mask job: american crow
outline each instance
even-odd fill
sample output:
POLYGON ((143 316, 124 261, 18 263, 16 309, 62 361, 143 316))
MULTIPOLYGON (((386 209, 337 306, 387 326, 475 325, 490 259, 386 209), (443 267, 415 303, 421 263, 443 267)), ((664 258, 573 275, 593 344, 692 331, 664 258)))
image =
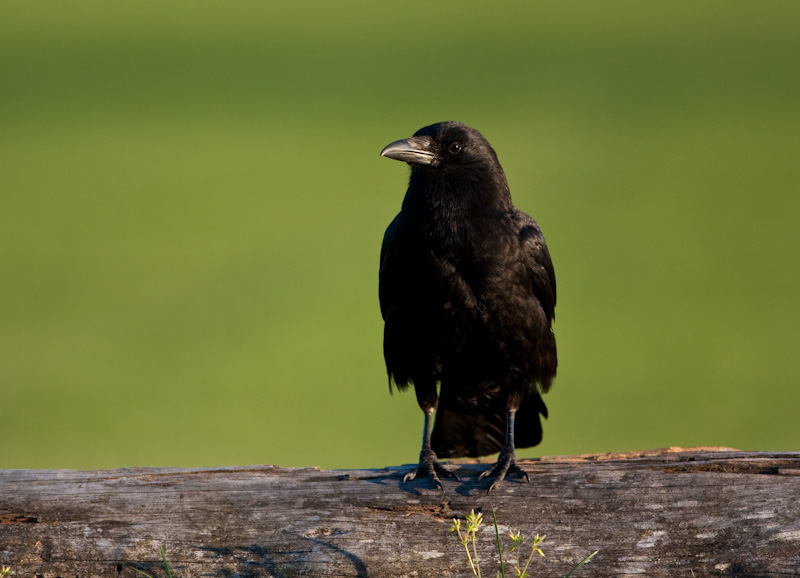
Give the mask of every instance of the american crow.
POLYGON ((551 259, 538 223, 513 205, 507 181, 493 148, 479 132, 459 122, 444 122, 422 128, 411 138, 392 142, 380 154, 410 164, 410 181, 400 212, 385 231, 380 259, 379 292, 384 328, 384 354, 390 384, 402 391, 413 385, 419 405, 425 414, 423 440, 418 469, 405 477, 404 482, 425 474, 442 490, 439 476, 457 477, 439 464, 436 457, 475 457, 500 452, 496 465, 478 478, 494 477, 490 491, 509 474, 528 478, 516 464, 515 448, 536 446, 542 438, 540 415, 548 416, 540 394, 548 391, 557 370, 556 342, 551 328, 556 300, 556 283, 551 259), (433 409, 437 416, 431 432, 433 409))

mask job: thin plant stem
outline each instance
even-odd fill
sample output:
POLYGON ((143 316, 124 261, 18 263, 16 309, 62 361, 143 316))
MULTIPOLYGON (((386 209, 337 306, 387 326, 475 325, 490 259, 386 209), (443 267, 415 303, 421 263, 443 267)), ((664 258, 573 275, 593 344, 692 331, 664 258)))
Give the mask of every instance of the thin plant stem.
POLYGON ((573 567, 565 576, 565 578, 569 578, 574 572, 584 564, 593 558, 599 551, 595 551, 589 555, 573 567))
MULTIPOLYGON (((527 569, 530 563, 533 558, 533 554, 535 553, 535 550, 532 550, 524 568, 520 574, 520 576, 525 576, 526 574, 527 569)), ((518 566, 519 568, 519 563, 518 566)))
MULTIPOLYGON (((160 549, 162 560, 163 565, 167 574, 167 578, 173 578, 172 574, 167 561, 164 546, 161 544, 160 549)), ((130 565, 127 565, 127 567, 147 578, 154 578, 154 577, 141 570, 130 565)))
POLYGON ((167 578, 173 578, 172 574, 169 567, 166 557, 165 550, 163 545, 160 546, 160 547, 163 564, 167 575, 167 578))
POLYGON ((473 563, 472 556, 470 553, 466 542, 463 543, 463 544, 474 576, 479 577, 480 577, 480 575, 478 571, 477 572, 475 566, 473 563))
POLYGON ((502 549, 498 526, 497 523, 495 508, 494 508, 493 503, 491 506, 496 537, 496 541, 500 567, 500 574, 502 578, 505 578, 503 561, 502 554, 502 549))
POLYGON ((472 542, 473 550, 475 557, 475 565, 477 569, 477 578, 481 578, 481 573, 478 556, 476 546, 476 542, 474 534, 472 537, 472 542))

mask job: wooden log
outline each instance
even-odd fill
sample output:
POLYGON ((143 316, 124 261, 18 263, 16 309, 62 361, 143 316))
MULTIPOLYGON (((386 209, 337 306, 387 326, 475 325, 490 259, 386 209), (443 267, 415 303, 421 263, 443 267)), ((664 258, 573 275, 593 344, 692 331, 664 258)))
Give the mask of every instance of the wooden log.
MULTIPOLYGON (((773 453, 695 448, 634 453, 545 458, 521 463, 531 481, 508 480, 490 495, 476 477, 487 465, 473 462, 453 464, 462 481, 444 480, 445 497, 425 479, 403 484, 402 478, 412 465, 373 470, 327 471, 266 466, 201 469, 145 468, 102 471, 25 470, 0 472, 0 562, 19 576, 65 577, 140 577, 135 568, 154 576, 164 576, 159 549, 163 544, 174 576, 385 577, 472 576, 465 553, 451 529, 453 518, 462 518, 474 508, 485 517, 476 539, 484 577, 493 577, 498 567, 490 506, 495 506, 501 535, 507 546, 509 530, 545 534, 544 557, 536 556, 528 573, 534 576, 564 576, 575 563, 597 549, 596 558, 575 572, 576 578, 633 576, 710 577, 800 576, 800 452, 773 453)), ((505 575, 515 576, 512 563, 505 575)))

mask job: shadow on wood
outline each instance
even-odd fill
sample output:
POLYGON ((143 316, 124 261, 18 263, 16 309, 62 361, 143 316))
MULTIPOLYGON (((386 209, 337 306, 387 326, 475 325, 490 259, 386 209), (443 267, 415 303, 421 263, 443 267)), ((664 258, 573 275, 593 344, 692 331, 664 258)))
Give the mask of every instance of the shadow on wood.
POLYGON ((482 510, 486 519, 477 536, 484 576, 495 576, 495 541, 490 512, 494 504, 503 537, 513 528, 527 535, 546 534, 545 557, 532 561, 531 576, 562 576, 577 562, 596 549, 600 553, 574 575, 595 578, 616 576, 729 577, 797 576, 800 571, 800 452, 777 453, 725 451, 715 448, 671 449, 637 453, 544 458, 520 463, 530 476, 530 485, 508 479, 490 497, 476 479, 486 464, 454 462, 462 482, 444 480, 446 497, 424 480, 400 483, 411 465, 377 470, 322 471, 315 469, 284 469, 270 466, 205 469, 142 468, 105 471, 22 470, 0 472, 0 564, 10 566, 17 576, 70 577, 106 576, 139 577, 132 567, 162 577, 159 546, 164 544, 174 576, 375 577, 472 576, 463 549, 450 529, 454 517, 463 518, 471 509, 482 510))

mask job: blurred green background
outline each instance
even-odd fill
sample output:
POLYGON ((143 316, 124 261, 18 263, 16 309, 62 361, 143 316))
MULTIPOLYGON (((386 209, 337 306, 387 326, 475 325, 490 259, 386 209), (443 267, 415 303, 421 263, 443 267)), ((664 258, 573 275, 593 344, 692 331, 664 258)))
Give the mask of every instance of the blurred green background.
POLYGON ((556 329, 561 360, 542 445, 521 456, 632 450, 677 445, 722 445, 755 450, 800 450, 800 305, 800 190, 800 5, 796 2, 504 2, 192 2, 3 3, 0 20, 0 468, 105 468, 125 466, 272 464, 333 468, 378 467, 416 461, 423 418, 412 393, 389 395, 383 364, 377 289, 378 255, 383 231, 400 207, 409 170, 377 156, 383 146, 437 120, 460 120, 481 130, 499 153, 517 205, 537 218, 548 239, 560 284, 556 329))

